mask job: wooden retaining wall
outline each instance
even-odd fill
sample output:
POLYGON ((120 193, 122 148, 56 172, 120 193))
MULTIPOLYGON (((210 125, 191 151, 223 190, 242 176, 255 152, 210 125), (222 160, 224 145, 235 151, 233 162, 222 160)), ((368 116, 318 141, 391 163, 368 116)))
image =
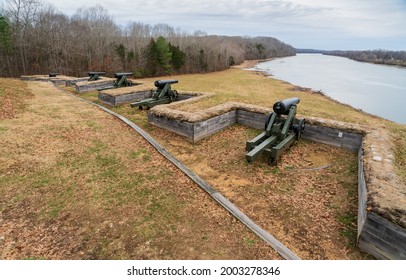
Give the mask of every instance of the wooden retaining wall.
MULTIPOLYGON (((117 95, 113 95, 100 91, 98 95, 98 100, 103 103, 112 106, 116 106, 129 103, 134 102, 152 97, 153 92, 150 90, 147 90, 143 91, 137 91, 124 94, 117 95)), ((194 97, 194 96, 183 94, 179 94, 178 97, 178 101, 180 101, 188 99, 194 97)))
MULTIPOLYGON (((362 143, 363 138, 360 134, 334 128, 324 127, 306 124, 306 128, 302 136, 303 138, 322 143, 346 149, 346 150, 357 151, 359 150, 362 143)), ((260 113, 246 111, 239 109, 237 112, 237 118, 236 123, 242 124, 252 128, 263 130, 265 126, 267 115, 260 113)))
POLYGON ((252 128, 263 130, 265 126, 265 122, 267 117, 267 115, 261 113, 251 112, 239 109, 237 111, 237 117, 236 122, 240 124, 245 125, 252 128))
POLYGON ((232 111, 222 115, 210 118, 204 121, 200 122, 193 123, 180 121, 168 118, 164 116, 159 116, 152 114, 148 114, 148 121, 153 124, 159 127, 170 131, 177 134, 185 137, 189 141, 193 143, 205 138, 218 132, 236 123, 236 111, 232 111))
POLYGON ((236 119, 237 113, 236 111, 232 111, 209 119, 198 123, 194 123, 193 128, 193 142, 196 142, 202 139, 219 132, 225 128, 230 126, 236 123, 236 119))
MULTIPOLYGON (((358 152, 358 247, 362 250, 378 259, 406 259, 406 229, 395 224, 373 212, 367 210, 367 184, 365 180, 363 156, 363 135, 355 132, 324 126, 311 125, 307 123, 303 134, 303 138, 331 145, 352 151, 358 152)), ((236 123, 242 124, 252 128, 263 130, 267 115, 266 114, 238 109, 208 119, 204 121, 194 123, 185 121, 181 121, 163 116, 159 116, 149 113, 148 118, 149 122, 157 126, 183 136, 190 142, 196 142, 236 123)))
POLYGON ((76 86, 76 84, 80 82, 84 82, 88 81, 89 77, 81 77, 83 78, 78 78, 70 80, 67 80, 66 82, 66 86, 76 86))
POLYGON ((358 205, 357 228, 357 240, 359 240, 366 220, 367 198, 367 191, 364 171, 363 150, 363 145, 362 142, 358 152, 358 205))
MULTIPOLYGON (((148 117, 149 122, 157 126, 186 137, 189 142, 197 142, 202 139, 203 139, 237 123, 256 129, 264 129, 264 126, 267 116, 260 113, 246 111, 238 109, 223 114, 215 117, 210 118, 204 121, 193 123, 180 121, 162 116, 157 116, 153 114, 149 114, 148 117)), ((331 145, 353 151, 358 151, 362 142, 362 135, 333 128, 316 126, 314 125, 306 124, 306 128, 302 136, 303 138, 331 145)))
POLYGON ((357 152, 359 151, 362 144, 362 139, 364 138, 360 134, 334 128, 324 127, 307 124, 306 125, 304 132, 302 136, 303 138, 337 147, 352 151, 357 152))
POLYGON ((377 214, 372 212, 367 212, 364 208, 365 220, 358 241, 358 245, 361 250, 374 256, 379 259, 391 259, 406 260, 406 233, 405 229, 385 219, 377 214))
POLYGON ((51 82, 55 85, 65 85, 67 81, 68 81, 74 78, 72 77, 62 75, 58 75, 55 77, 49 77, 49 75, 36 75, 26 76, 24 75, 20 77, 21 80, 26 81, 36 81, 47 82, 51 82))
POLYGON ((101 79, 101 80, 89 82, 80 82, 76 83, 76 91, 79 93, 87 92, 89 91, 107 89, 113 87, 113 85, 115 80, 114 79, 110 79, 106 80, 105 79, 101 79))
POLYGON ((103 103, 112 106, 117 106, 119 105, 137 101, 138 100, 149 98, 152 96, 152 93, 149 89, 148 91, 132 92, 127 94, 117 95, 112 95, 101 92, 99 92, 98 96, 98 100, 103 103))

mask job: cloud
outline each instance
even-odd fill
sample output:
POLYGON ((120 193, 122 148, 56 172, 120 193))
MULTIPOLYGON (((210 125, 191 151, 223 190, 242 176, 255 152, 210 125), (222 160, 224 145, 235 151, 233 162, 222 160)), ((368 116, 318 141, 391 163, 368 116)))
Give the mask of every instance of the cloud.
MULTIPOLYGON (((370 44, 372 39, 393 41, 394 39, 406 40, 406 2, 402 0, 342 0, 338 1, 330 0, 232 0, 131 0, 76 0, 69 3, 65 0, 53 0, 52 3, 58 8, 69 15, 73 14, 77 8, 85 6, 89 7, 100 4, 107 9, 117 23, 124 25, 130 22, 140 22, 152 24, 163 23, 186 29, 191 32, 195 30, 202 30, 212 34, 225 35, 280 36, 293 45, 300 44, 298 39, 319 40, 323 38, 337 41, 338 37, 344 40, 358 38, 365 38, 370 44)), ((383 46, 385 41, 380 42, 383 46)))

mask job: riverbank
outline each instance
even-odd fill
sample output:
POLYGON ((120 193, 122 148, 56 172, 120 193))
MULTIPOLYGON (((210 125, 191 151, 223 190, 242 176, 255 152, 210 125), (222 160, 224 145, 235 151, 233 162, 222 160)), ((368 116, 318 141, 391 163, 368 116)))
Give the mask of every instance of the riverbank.
POLYGON ((403 112, 402 104, 406 104, 406 81, 404 77, 406 74, 406 69, 402 69, 398 67, 393 67, 357 62, 346 58, 334 56, 317 54, 298 54, 297 56, 278 59, 256 65, 255 69, 280 80, 288 81, 292 84, 313 89, 317 91, 321 91, 335 100, 380 117, 400 123, 406 124, 406 116, 403 112), (381 104, 387 104, 389 100, 397 100, 391 103, 390 109, 381 104))
POLYGON ((406 51, 399 51, 377 50, 367 51, 321 51, 322 54, 349 58, 355 61, 382 65, 402 67, 405 68, 406 66, 406 51))

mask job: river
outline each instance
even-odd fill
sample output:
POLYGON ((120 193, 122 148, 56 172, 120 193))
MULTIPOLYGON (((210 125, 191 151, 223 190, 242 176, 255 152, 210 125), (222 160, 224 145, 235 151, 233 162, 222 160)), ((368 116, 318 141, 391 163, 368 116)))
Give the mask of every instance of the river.
POLYGON ((281 58, 257 64, 254 70, 264 71, 269 74, 274 78, 286 81, 292 84, 313 89, 317 91, 321 91, 328 96, 340 102, 345 103, 369 113, 400 123, 406 124, 406 68, 358 62, 346 58, 319 54, 297 54, 296 56, 281 58))

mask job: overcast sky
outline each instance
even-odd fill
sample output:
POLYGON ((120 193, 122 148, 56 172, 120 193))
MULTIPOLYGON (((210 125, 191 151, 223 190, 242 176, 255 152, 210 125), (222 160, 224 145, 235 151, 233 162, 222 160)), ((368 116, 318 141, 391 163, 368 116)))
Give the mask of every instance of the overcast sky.
POLYGON ((373 49, 406 50, 406 0, 278 0, 161 0, 51 0, 50 2, 60 11, 70 16, 79 8, 89 7, 99 4, 106 8, 117 24, 124 26, 131 22, 139 22, 152 24, 163 23, 189 31, 201 30, 211 34, 219 35, 258 36, 271 36, 299 48, 360 50, 373 49))

